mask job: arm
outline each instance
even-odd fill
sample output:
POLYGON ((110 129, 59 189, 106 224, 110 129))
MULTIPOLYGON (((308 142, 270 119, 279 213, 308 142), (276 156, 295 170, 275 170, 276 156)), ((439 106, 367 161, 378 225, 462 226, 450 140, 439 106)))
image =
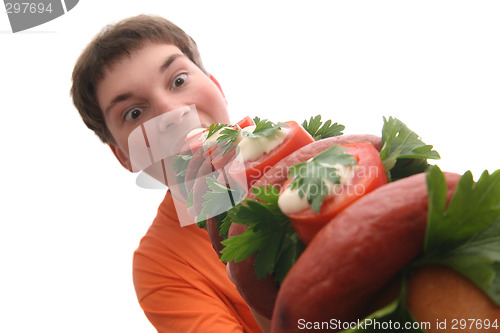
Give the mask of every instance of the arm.
POLYGON ((145 255, 144 251, 137 251, 134 257, 134 282, 139 302, 146 315, 155 328, 160 332, 261 332, 247 306, 237 293, 236 288, 232 285, 227 276, 223 265, 219 260, 215 263, 220 266, 209 267, 204 271, 176 256, 167 256, 164 252, 161 258, 161 262, 145 255))
POLYGON ((195 289, 188 285, 182 285, 182 282, 171 287, 166 287, 157 290, 140 300, 140 304, 146 316, 153 325, 160 333, 167 332, 229 332, 240 333, 244 332, 242 325, 235 319, 228 307, 219 300, 203 293, 199 290, 195 289))

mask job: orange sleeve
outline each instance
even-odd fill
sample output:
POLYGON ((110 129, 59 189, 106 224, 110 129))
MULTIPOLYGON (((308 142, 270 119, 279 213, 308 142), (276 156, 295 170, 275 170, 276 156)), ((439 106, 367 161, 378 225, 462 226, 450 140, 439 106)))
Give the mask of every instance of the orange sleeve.
POLYGON ((172 217, 172 206, 168 205, 165 212, 164 202, 160 208, 159 213, 134 255, 134 282, 139 302, 149 320, 160 333, 169 332, 261 332, 248 307, 227 276, 224 264, 220 261, 212 247, 206 232, 195 225, 182 227, 172 217))
MULTIPOLYGON (((136 272, 134 276, 135 282, 143 285, 156 282, 156 286, 150 286, 150 294, 146 294, 140 300, 140 304, 149 320, 156 328, 160 332, 244 332, 243 327, 226 304, 204 284, 200 285, 200 281, 191 281, 181 277, 162 277, 160 283, 160 276, 154 276, 155 272, 136 272)), ((174 265, 179 273, 182 273, 177 265, 174 265)))

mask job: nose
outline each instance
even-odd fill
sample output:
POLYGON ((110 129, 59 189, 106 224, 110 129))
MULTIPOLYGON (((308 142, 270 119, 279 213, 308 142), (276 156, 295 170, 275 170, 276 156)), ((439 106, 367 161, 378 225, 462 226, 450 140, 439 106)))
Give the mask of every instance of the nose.
POLYGON ((188 105, 159 115, 143 124, 144 128, 154 160, 158 161, 168 156, 178 154, 184 147, 186 137, 189 132, 195 128, 201 127, 200 121, 195 105, 188 105))
POLYGON ((185 106, 170 111, 162 114, 157 117, 158 131, 161 133, 171 132, 176 130, 179 126, 184 125, 185 121, 191 118, 191 113, 193 112, 193 108, 189 106, 185 106))

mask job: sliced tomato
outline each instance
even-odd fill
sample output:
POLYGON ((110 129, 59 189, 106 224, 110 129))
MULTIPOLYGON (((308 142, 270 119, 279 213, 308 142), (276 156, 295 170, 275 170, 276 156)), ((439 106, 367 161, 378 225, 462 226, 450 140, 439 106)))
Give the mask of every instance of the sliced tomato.
MULTIPOLYGON (((381 161, 378 151, 369 143, 354 143, 339 146, 347 148, 345 152, 354 156, 357 162, 352 180, 335 190, 333 196, 325 198, 318 214, 309 207, 298 212, 285 214, 290 218, 292 225, 300 238, 306 245, 310 242, 317 232, 341 211, 364 195, 387 183, 386 174, 381 161)), ((281 193, 290 186, 292 179, 288 179, 281 190, 281 193)))
POLYGON ((312 137, 304 128, 294 121, 284 122, 289 126, 286 127, 289 131, 281 144, 275 148, 254 161, 246 161, 242 162, 235 159, 230 165, 228 173, 242 188, 250 188, 254 182, 258 180, 267 170, 279 161, 296 150, 314 141, 312 137))

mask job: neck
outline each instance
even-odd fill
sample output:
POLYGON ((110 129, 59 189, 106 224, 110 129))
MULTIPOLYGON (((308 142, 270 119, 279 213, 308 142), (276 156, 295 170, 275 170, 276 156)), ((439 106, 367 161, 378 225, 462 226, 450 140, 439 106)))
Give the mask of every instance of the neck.
POLYGON ((188 214, 187 206, 185 202, 180 200, 174 196, 172 196, 176 211, 181 227, 191 225, 195 223, 195 218, 188 214))

